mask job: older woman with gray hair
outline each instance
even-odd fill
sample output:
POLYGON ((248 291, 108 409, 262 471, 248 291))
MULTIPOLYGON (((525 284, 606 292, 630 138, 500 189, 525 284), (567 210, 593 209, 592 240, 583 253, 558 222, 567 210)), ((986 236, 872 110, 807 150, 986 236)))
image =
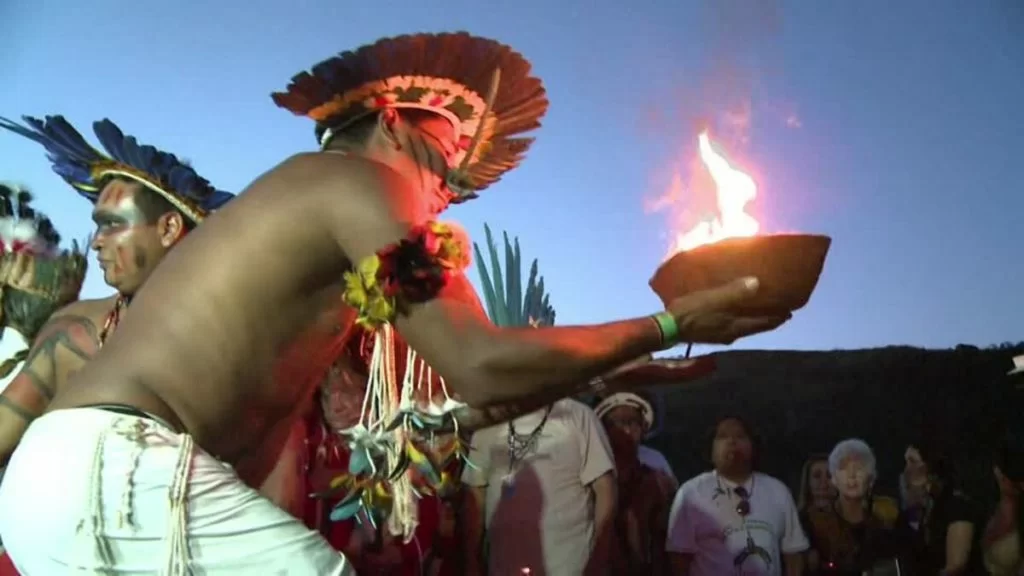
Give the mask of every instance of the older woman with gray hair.
POLYGON ((898 573, 898 564, 895 560, 900 548, 897 527, 899 509, 895 500, 875 495, 873 489, 876 478, 876 459, 870 446, 862 440, 853 438, 840 441, 828 456, 828 463, 832 479, 837 491, 837 498, 831 508, 808 510, 809 535, 812 548, 808 564, 811 574, 853 576, 868 574, 898 573))

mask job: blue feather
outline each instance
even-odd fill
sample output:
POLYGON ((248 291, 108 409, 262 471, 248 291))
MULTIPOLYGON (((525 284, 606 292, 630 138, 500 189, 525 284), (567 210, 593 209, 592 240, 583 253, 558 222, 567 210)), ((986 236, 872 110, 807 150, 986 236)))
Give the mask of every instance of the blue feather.
POLYGON ((341 501, 336 505, 332 509, 329 516, 332 521, 342 521, 350 519, 357 514, 362 507, 362 491, 361 489, 354 492, 341 501))
POLYGON ((372 465, 370 451, 362 447, 362 449, 353 450, 350 455, 348 468, 351 475, 358 476, 372 472, 372 465))
POLYGON ((201 218, 222 206, 235 195, 215 189, 208 181, 197 174, 193 168, 172 154, 159 150, 152 146, 140 144, 134 136, 126 136, 109 118, 93 123, 94 132, 106 155, 91 146, 75 128, 61 116, 47 116, 44 120, 24 116, 24 126, 0 116, 0 127, 29 139, 43 146, 55 172, 90 201, 96 202, 98 183, 93 181, 92 168, 101 163, 115 163, 148 175, 150 180, 169 196, 199 208, 196 218, 201 218))

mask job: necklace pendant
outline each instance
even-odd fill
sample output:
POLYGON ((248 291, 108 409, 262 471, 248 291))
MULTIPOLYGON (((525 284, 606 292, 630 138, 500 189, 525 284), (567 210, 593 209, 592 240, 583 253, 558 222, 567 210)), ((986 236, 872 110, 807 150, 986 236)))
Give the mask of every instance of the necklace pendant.
POLYGON ((502 496, 505 497, 510 496, 514 493, 515 489, 515 482, 513 474, 511 472, 505 476, 502 481, 502 496))

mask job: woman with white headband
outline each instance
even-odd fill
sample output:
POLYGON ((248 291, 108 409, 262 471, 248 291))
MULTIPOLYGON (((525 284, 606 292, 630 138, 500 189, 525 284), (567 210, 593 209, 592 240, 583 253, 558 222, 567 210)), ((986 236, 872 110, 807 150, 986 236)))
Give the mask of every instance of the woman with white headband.
POLYGON ((640 460, 639 448, 644 437, 653 424, 653 410, 651 404, 639 394, 624 392, 609 395, 596 406, 595 412, 607 431, 614 455, 618 482, 618 506, 614 526, 615 535, 612 539, 609 569, 610 574, 648 574, 656 576, 667 574, 669 568, 665 544, 669 510, 675 487, 674 481, 666 474, 647 465, 640 460))

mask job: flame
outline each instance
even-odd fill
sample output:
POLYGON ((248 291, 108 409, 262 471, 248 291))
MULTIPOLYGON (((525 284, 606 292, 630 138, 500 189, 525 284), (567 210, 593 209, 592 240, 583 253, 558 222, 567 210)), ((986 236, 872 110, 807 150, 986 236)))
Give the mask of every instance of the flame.
POLYGON ((752 177, 731 165, 728 159, 714 149, 706 130, 698 136, 699 157, 708 171, 715 185, 717 201, 717 213, 714 217, 700 222, 690 230, 682 233, 677 233, 668 256, 684 251, 729 238, 754 236, 758 233, 760 226, 757 220, 746 212, 746 206, 757 196, 757 186, 752 177))

